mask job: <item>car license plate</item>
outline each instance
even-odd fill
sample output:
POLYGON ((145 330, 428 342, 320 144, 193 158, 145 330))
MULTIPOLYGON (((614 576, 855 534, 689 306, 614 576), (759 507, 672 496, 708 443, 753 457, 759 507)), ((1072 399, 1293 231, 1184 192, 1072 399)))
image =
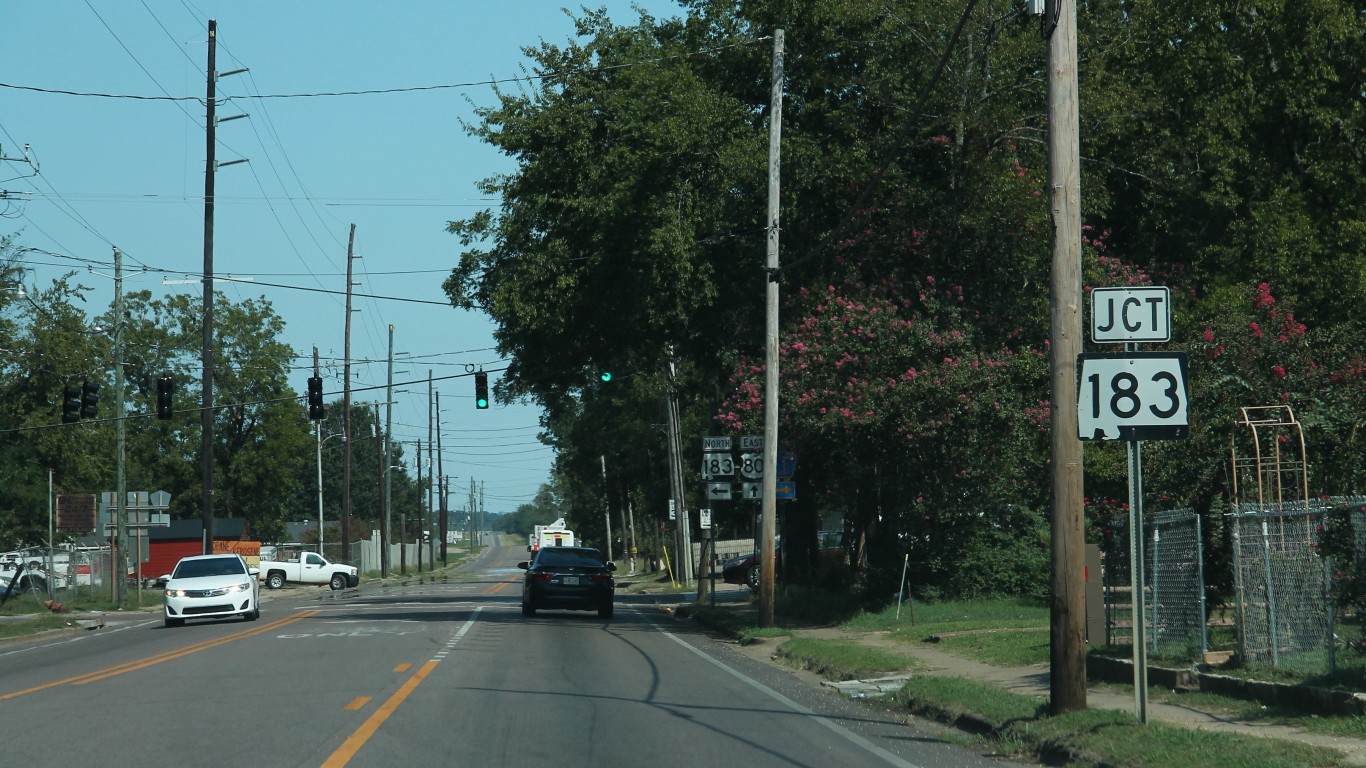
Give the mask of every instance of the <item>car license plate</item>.
POLYGON ((579 576, 567 576, 562 576, 562 583, 565 585, 575 586, 579 585, 579 576))

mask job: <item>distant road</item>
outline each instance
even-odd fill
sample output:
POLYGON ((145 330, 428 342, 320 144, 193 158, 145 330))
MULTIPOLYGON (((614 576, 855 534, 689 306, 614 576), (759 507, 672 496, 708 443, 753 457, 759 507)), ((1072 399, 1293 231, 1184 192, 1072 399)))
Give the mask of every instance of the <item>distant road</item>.
POLYGON ((158 614, 121 616, 101 630, 0 647, 0 702, 6 763, 29 766, 385 766, 722 766, 736 768, 763 766, 917 766, 941 768, 1004 765, 944 742, 936 726, 906 726, 903 716, 884 714, 737 654, 659 611, 653 597, 619 596, 616 617, 606 622, 587 612, 541 611, 532 619, 519 614, 522 548, 494 547, 449 580, 415 579, 404 585, 363 584, 360 590, 269 593, 260 621, 197 623, 166 630, 158 614))

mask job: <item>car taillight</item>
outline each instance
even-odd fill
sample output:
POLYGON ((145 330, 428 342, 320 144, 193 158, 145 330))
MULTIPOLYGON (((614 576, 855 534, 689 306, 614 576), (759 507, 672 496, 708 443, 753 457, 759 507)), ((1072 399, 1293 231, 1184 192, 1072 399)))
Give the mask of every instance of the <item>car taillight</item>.
POLYGON ((533 572, 529 575, 531 575, 533 579, 540 581, 545 581, 547 582, 551 580, 553 574, 541 572, 533 572))
POLYGON ((611 582, 613 578, 611 574, 591 574, 590 579, 594 582, 611 582))

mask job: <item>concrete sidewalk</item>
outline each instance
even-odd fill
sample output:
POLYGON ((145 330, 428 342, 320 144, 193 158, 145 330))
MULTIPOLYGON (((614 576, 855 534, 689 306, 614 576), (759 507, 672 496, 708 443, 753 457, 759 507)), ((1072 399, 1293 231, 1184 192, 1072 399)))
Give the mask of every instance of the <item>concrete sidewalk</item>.
MULTIPOLYGON (((835 628, 795 629, 798 636, 862 643, 914 657, 925 667, 913 673, 960 677, 994 684, 1014 693, 1046 699, 1050 694, 1050 672, 1046 665, 1023 667, 996 667, 946 652, 925 643, 909 644, 889 639, 882 633, 853 633, 835 628)), ((1157 703, 1150 700, 1147 705, 1149 722, 1163 722, 1192 728, 1293 741, 1330 748, 1343 753, 1348 764, 1366 766, 1366 741, 1350 738, 1313 733, 1289 727, 1262 722, 1236 720, 1226 715, 1180 704, 1157 703)), ((1087 691, 1088 708, 1116 710, 1138 715, 1133 694, 1118 694, 1093 685, 1087 691)), ((749 654, 756 658, 770 657, 777 643, 758 654, 749 654)))

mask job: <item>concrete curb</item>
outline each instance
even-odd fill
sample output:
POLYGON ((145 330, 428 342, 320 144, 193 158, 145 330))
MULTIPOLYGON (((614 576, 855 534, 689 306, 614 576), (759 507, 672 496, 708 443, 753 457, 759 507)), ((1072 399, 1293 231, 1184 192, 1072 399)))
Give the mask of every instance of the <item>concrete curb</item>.
MULTIPOLYGON (((1314 686, 1253 680, 1190 669, 1174 669, 1148 666, 1148 684, 1175 690, 1195 690, 1254 701, 1267 706, 1279 706, 1322 716, 1366 716, 1366 694, 1314 686)), ((1132 684, 1134 672, 1132 660, 1092 655, 1087 658, 1087 675, 1113 683, 1132 684)))

